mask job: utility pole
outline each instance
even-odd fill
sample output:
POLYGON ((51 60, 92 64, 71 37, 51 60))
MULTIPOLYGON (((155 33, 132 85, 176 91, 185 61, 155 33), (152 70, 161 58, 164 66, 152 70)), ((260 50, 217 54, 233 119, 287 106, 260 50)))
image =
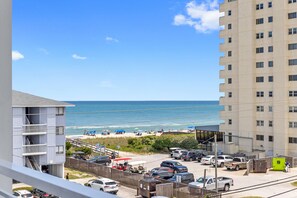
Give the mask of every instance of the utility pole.
POLYGON ((215 144, 215 188, 217 193, 218 193, 218 189, 217 174, 217 134, 216 131, 214 136, 215 144))

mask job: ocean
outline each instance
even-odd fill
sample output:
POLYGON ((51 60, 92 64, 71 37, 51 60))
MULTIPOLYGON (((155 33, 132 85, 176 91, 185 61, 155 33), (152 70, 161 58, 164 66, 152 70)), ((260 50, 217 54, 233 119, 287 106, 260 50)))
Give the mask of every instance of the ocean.
POLYGON ((147 131, 172 130, 176 130, 187 129, 191 126, 196 126, 215 125, 220 123, 219 113, 223 108, 218 101, 67 101, 76 106, 66 108, 66 135, 81 135, 86 130, 96 130, 97 133, 101 133, 104 130, 109 130, 112 132, 119 129, 123 129, 127 132, 133 132, 139 130, 147 131))

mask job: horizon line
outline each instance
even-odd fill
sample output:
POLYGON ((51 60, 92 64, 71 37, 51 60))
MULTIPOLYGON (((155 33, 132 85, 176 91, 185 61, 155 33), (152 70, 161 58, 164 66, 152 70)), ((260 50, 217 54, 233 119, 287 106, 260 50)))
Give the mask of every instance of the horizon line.
POLYGON ((219 100, 63 100, 61 101, 70 102, 219 102, 219 100))

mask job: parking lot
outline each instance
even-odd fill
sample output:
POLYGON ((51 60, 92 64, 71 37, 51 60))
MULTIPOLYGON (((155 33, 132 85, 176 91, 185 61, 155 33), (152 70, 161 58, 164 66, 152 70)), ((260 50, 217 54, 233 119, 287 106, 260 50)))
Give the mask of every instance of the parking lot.
MULTIPOLYGON (((296 197, 297 192, 296 187, 292 186, 290 183, 297 180, 297 169, 292 167, 288 173, 277 171, 267 171, 267 173, 250 173, 248 176, 244 175, 247 170, 231 171, 224 168, 217 168, 218 176, 223 176, 232 178, 234 181, 234 186, 232 186, 229 193, 224 193, 224 197, 242 197, 246 196, 275 197, 296 197)), ((193 173, 196 179, 203 176, 205 168, 208 176, 215 176, 215 168, 209 165, 202 165, 196 161, 189 161, 175 160, 180 162, 183 165, 187 166, 189 172, 193 173)), ((174 160, 176 159, 170 158, 168 154, 156 154, 152 155, 141 155, 132 157, 133 161, 147 161, 146 166, 147 170, 160 166, 161 162, 165 160, 174 160)))

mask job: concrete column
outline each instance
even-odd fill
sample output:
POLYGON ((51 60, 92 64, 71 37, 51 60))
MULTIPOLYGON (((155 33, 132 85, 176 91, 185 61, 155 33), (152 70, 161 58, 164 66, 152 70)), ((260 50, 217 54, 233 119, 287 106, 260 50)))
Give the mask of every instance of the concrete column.
MULTIPOLYGON (((7 161, 12 162, 12 0, 0 0, 0 159, 7 161)), ((11 192, 12 184, 12 179, 0 175, 0 188, 7 192, 11 192)))

